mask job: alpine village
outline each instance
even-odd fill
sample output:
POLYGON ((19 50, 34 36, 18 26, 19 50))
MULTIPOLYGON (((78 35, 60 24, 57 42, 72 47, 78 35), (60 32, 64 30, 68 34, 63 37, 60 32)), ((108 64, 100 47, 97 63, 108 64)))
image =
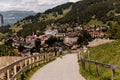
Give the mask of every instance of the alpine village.
POLYGON ((21 20, 19 20, 15 23, 11 25, 4 25, 4 16, 0 12, 0 80, 114 80, 120 80, 120 24, 120 0, 81 0, 74 3, 70 2, 63 4, 47 10, 41 13, 37 13, 34 15, 30 15, 21 20), (72 72, 74 75, 74 68, 83 78, 72 78, 72 72), (48 65, 52 64, 53 62, 54 67, 48 67, 48 72, 42 72, 48 65), (40 68, 41 72, 38 75, 40 76, 35 77, 35 75, 40 68), (46 79, 42 79, 42 75, 46 76, 46 79), (64 79, 67 74, 69 78, 64 79), (64 77, 62 78, 57 76, 58 75, 64 77), (76 64, 79 68, 77 70, 76 64), (56 61, 57 65, 54 65, 56 61), (68 67, 63 67, 66 65, 68 67), (47 74, 50 76, 48 78, 47 74), (73 68, 70 68, 71 65, 73 68), (56 70, 56 73, 53 71, 56 70), (55 79, 55 76, 58 78, 55 79))

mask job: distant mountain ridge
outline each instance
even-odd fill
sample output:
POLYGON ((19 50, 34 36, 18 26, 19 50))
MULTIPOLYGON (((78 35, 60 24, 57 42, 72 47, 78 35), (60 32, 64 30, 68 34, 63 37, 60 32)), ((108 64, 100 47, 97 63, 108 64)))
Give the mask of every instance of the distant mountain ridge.
POLYGON ((35 15, 36 13, 32 11, 18 11, 10 10, 12 11, 8 11, 0 12, 1 15, 2 13, 4 21, 4 25, 11 24, 13 24, 20 20, 21 20, 26 17, 30 15, 35 15))

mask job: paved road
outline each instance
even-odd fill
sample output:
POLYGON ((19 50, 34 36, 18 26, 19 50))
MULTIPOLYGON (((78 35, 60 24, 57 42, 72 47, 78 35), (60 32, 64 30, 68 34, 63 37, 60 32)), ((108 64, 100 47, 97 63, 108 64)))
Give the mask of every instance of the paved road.
POLYGON ((60 58, 56 58, 58 59, 48 64, 42 68, 37 71, 31 78, 30 80, 85 80, 79 73, 79 66, 77 60, 77 54, 69 54, 65 56, 64 55, 62 59, 60 58))

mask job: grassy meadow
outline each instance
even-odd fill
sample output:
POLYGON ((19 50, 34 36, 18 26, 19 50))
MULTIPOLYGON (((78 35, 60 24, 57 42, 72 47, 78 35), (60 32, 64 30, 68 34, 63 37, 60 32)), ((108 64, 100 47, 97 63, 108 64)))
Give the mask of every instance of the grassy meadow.
POLYGON ((15 56, 17 57, 13 56, 2 56, 4 57, 0 57, 0 68, 5 66, 13 62, 22 58, 23 57, 19 57, 15 56))
MULTIPOLYGON (((108 64, 112 64, 115 65, 120 66, 120 40, 118 40, 111 43, 108 43, 98 46, 90 48, 89 47, 90 55, 90 59, 96 61, 108 64)), ((88 70, 88 62, 86 65, 86 70, 83 70, 81 64, 79 65, 81 66, 80 69, 81 74, 87 79, 85 80, 111 80, 112 70, 110 69, 105 68, 100 66, 99 69, 99 76, 96 76, 96 69, 94 64, 91 65, 91 74, 88 70)), ((120 80, 120 70, 116 70, 115 73, 115 80, 120 80)), ((88 53, 85 53, 83 54, 86 59, 88 58, 88 53)))

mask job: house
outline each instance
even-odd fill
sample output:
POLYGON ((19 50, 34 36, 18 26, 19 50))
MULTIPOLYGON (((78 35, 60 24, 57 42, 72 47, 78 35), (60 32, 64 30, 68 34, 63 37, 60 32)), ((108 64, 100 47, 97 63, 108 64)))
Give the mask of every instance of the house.
POLYGON ((78 39, 79 35, 78 33, 67 33, 65 36, 64 41, 65 45, 67 43, 72 44, 76 43, 78 39))
POLYGON ((57 29, 53 29, 53 27, 52 26, 48 26, 45 32, 45 35, 50 35, 54 36, 58 34, 58 30, 57 29))
POLYGON ((104 37, 104 33, 102 32, 95 31, 93 32, 89 32, 93 39, 94 38, 100 38, 104 37))

